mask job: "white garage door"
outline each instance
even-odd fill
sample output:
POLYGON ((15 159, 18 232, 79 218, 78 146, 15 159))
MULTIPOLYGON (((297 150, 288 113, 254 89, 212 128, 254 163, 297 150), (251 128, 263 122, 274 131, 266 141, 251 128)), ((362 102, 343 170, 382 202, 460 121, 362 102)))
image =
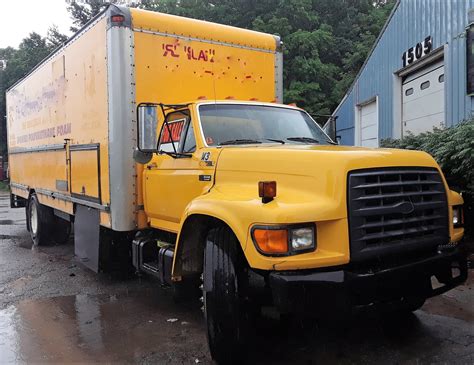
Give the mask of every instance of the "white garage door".
POLYGON ((440 127, 444 126, 444 64, 441 62, 433 65, 426 69, 414 73, 410 75, 404 80, 402 90, 402 116, 403 136, 409 132, 416 134, 432 130, 435 127, 440 127))
POLYGON ((378 118, 377 101, 375 100, 373 101, 359 106, 359 112, 358 141, 357 145, 369 147, 378 147, 378 118))

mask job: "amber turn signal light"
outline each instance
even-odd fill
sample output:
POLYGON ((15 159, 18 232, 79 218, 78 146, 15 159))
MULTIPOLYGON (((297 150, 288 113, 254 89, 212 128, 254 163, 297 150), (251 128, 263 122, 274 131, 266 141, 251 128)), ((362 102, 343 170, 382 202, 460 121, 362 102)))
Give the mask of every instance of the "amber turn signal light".
POLYGON ((266 254, 286 254, 288 251, 288 230, 284 229, 254 229, 253 232, 253 237, 256 244, 259 250, 266 254))
POLYGON ((267 203, 272 201, 276 196, 277 190, 277 186, 276 181, 262 181, 258 183, 259 191, 259 197, 261 197, 263 203, 267 203))

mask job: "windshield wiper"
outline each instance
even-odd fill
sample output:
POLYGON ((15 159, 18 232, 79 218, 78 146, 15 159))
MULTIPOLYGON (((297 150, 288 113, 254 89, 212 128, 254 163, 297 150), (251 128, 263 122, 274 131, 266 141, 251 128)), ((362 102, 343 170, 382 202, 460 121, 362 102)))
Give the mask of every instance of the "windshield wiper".
POLYGON ((279 143, 283 144, 287 143, 284 141, 279 139, 265 138, 263 139, 265 140, 279 143))
POLYGON ((157 153, 161 154, 165 154, 174 158, 182 157, 191 158, 192 156, 192 154, 188 153, 170 152, 162 150, 161 150, 157 153))
POLYGON ((309 137, 290 137, 285 139, 292 141, 301 142, 311 143, 315 144, 315 143, 319 144, 320 142, 316 139, 309 137))
POLYGON ((237 139, 233 140, 230 140, 219 143, 219 145, 231 145, 248 144, 261 144, 262 142, 257 140, 247 139, 237 139))

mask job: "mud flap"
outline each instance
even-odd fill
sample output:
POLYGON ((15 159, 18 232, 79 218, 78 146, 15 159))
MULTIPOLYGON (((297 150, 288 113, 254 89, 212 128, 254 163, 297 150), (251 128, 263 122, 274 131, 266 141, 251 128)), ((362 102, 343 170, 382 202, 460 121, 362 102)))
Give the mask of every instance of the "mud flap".
POLYGON ((99 211, 95 209, 79 205, 77 205, 76 209, 74 225, 74 237, 75 255, 79 262, 95 272, 99 272, 99 257, 100 235, 100 222, 99 211))

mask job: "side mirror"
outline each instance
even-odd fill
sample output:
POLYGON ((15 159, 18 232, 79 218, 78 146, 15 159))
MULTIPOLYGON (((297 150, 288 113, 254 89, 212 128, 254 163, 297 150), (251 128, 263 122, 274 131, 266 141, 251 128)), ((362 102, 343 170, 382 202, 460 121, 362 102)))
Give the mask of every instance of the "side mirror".
POLYGON ((149 153, 156 152, 157 146, 157 127, 158 123, 157 112, 157 105, 155 104, 144 103, 138 105, 137 111, 138 137, 138 150, 142 152, 149 153))
POLYGON ((156 152, 157 144, 157 126, 158 122, 157 117, 157 104, 143 103, 138 105, 137 110, 137 138, 138 144, 133 154, 134 159, 137 163, 144 164, 148 163, 153 158, 153 152, 156 152))

